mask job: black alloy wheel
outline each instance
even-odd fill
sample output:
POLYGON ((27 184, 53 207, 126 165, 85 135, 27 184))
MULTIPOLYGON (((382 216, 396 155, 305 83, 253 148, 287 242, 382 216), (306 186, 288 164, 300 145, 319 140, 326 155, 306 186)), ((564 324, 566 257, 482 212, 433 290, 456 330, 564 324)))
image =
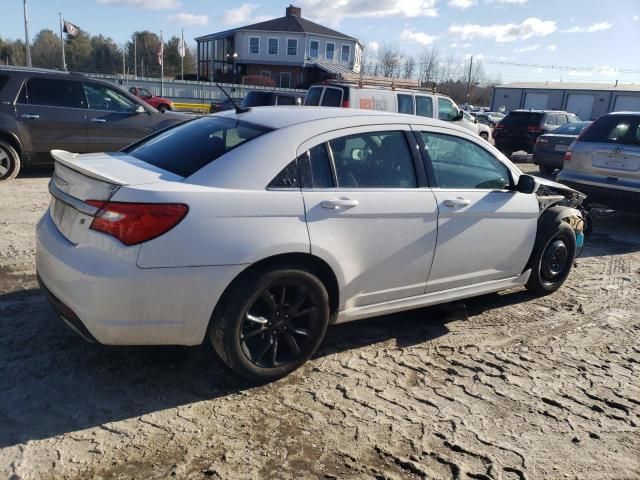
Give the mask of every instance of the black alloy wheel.
POLYGON ((541 268, 541 275, 544 280, 548 282, 552 282, 563 274, 567 266, 569 258, 568 248, 562 239, 556 237, 547 247, 542 257, 541 268))

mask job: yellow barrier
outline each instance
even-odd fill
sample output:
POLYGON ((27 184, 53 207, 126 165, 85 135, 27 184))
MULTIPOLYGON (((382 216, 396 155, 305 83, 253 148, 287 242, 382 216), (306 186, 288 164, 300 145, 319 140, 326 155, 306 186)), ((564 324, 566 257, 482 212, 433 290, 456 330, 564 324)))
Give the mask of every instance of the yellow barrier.
POLYGON ((178 111, 192 111, 204 113, 210 113, 210 104, 194 103, 182 103, 174 102, 174 109, 178 111))

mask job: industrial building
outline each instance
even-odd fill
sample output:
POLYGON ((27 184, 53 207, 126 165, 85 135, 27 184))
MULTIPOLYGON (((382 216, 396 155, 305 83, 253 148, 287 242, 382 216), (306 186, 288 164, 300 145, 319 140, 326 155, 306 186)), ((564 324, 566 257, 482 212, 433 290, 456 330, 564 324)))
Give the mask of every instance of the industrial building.
POLYGON ((640 83, 624 84, 616 82, 607 83, 578 83, 556 82, 521 82, 511 83, 494 87, 491 107, 492 111, 508 111, 522 108, 560 110, 567 111, 575 114, 582 120, 593 120, 606 113, 614 111, 640 111, 640 83))

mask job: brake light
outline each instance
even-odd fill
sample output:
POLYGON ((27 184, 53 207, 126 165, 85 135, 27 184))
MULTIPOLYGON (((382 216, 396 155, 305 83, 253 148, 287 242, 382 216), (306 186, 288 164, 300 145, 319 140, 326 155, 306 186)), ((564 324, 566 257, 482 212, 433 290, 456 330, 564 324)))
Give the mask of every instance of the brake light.
POLYGON ((342 103, 342 108, 348 108, 350 107, 350 103, 349 100, 343 100, 342 103))
POLYGON ((496 123, 495 129, 498 130, 503 130, 505 128, 503 124, 499 123, 497 125, 496 123))
POLYGON ((571 150, 567 150, 564 155, 563 160, 563 161, 567 162, 572 160, 572 152, 571 150))
POLYGON ((128 246, 146 242, 165 233, 177 225, 188 213, 188 206, 183 204, 157 204, 118 202, 108 202, 96 200, 86 200, 86 203, 99 209, 91 224, 90 229, 113 236, 128 246))

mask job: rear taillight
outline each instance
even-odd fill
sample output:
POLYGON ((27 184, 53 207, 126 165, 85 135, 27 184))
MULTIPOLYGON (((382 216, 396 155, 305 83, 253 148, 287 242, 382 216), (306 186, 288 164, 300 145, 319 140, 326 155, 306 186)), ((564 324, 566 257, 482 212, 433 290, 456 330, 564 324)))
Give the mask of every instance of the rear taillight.
POLYGON ((157 204, 114 202, 107 202, 96 200, 86 200, 86 203, 99 209, 90 226, 92 230, 98 231, 115 237, 128 246, 138 244, 155 238, 165 233, 177 225, 188 213, 188 206, 183 204, 157 204))
POLYGON ((572 152, 571 150, 567 150, 564 155, 563 160, 563 161, 567 162, 572 160, 572 152))
POLYGON ((505 129, 504 125, 503 125, 500 123, 499 123, 495 126, 495 130, 501 130, 505 129))
POLYGON ((350 107, 350 103, 349 100, 343 100, 342 103, 342 108, 348 108, 350 107))
POLYGON ((528 132, 533 133, 540 133, 544 130, 541 127, 537 126, 528 126, 527 129, 528 132))

